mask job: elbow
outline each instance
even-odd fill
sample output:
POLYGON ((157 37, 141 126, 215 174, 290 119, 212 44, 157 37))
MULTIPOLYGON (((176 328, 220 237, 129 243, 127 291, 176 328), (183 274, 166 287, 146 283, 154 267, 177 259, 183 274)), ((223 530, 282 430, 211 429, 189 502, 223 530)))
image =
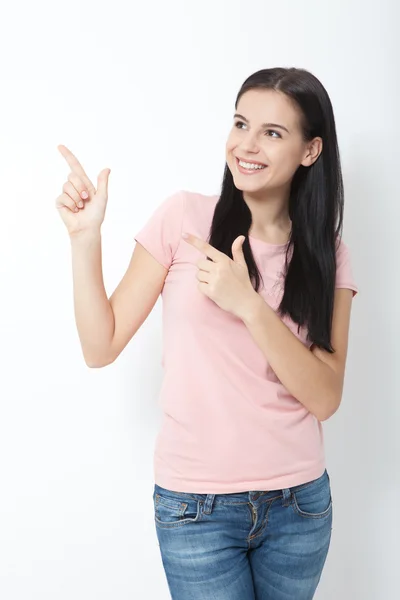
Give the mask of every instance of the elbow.
POLYGON ((315 413, 316 418, 321 422, 327 421, 329 419, 336 413, 339 408, 341 401, 341 396, 333 395, 335 396, 315 413))
POLYGON ((103 363, 91 361, 85 360, 86 366, 90 368, 91 369, 97 369, 102 368, 106 366, 106 363, 103 363))
POLYGON ((92 369, 97 369, 102 368, 111 364, 114 362, 114 359, 108 358, 103 358, 101 359, 97 358, 99 357, 95 358, 84 357, 85 362, 88 367, 92 369))
POLYGON ((327 411, 321 412, 321 414, 316 415, 316 418, 321 422, 327 421, 330 417, 331 418, 336 411, 335 409, 334 411, 330 410, 332 411, 327 411))

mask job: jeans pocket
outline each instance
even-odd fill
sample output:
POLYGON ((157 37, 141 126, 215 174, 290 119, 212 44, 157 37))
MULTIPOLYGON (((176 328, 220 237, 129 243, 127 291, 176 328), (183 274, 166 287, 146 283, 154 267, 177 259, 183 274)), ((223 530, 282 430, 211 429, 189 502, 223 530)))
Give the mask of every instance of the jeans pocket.
POLYGON ((179 498, 179 496, 174 497, 164 494, 159 491, 154 493, 153 497, 154 501, 154 514, 156 525, 163 528, 181 527, 190 523, 197 522, 201 517, 202 501, 193 499, 186 497, 179 498))
POLYGON ((292 505, 296 513, 301 517, 319 519, 329 516, 332 510, 332 501, 330 481, 326 470, 323 475, 319 478, 306 484, 298 486, 292 489, 292 496, 293 500, 292 505))

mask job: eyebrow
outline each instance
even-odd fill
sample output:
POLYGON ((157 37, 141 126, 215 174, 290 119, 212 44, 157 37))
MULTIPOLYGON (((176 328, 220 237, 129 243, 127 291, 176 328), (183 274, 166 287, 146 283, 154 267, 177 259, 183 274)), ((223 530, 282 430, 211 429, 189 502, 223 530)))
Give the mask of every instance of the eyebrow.
MULTIPOLYGON (((279 128, 284 130, 288 133, 290 133, 288 129, 282 125, 281 125, 274 123, 263 123, 262 126, 262 128, 268 127, 272 127, 279 128)), ((250 122, 243 115, 236 113, 234 115, 234 118, 239 118, 246 122, 246 123, 250 122)))

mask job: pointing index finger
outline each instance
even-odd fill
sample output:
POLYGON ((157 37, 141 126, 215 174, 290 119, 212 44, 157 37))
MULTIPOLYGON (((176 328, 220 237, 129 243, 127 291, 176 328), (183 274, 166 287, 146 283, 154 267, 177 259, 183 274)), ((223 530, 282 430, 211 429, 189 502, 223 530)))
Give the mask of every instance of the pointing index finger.
POLYGON ((65 146, 61 144, 57 146, 58 149, 67 162, 73 172, 79 176, 83 180, 87 186, 89 191, 95 191, 95 188, 86 173, 82 166, 78 160, 72 152, 65 146))
POLYGON ((226 259, 227 257, 226 255, 215 248, 207 242, 191 234, 183 233, 182 236, 185 241, 189 243, 195 247, 200 251, 210 258, 215 262, 219 262, 226 259))

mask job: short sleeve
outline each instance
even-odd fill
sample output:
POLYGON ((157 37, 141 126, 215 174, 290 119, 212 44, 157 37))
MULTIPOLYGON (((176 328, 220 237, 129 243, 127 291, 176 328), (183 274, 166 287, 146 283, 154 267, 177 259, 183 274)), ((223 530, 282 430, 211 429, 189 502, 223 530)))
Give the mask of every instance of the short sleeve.
POLYGON ((178 191, 167 197, 154 211, 143 227, 135 234, 134 239, 142 245, 161 264, 167 269, 171 266, 175 253, 181 240, 183 216, 184 212, 184 191, 178 191))
POLYGON ((336 271, 336 288, 347 288, 353 290, 353 297, 357 294, 359 290, 354 280, 352 267, 350 254, 348 246, 341 240, 338 248, 336 252, 336 260, 337 264, 336 271))

